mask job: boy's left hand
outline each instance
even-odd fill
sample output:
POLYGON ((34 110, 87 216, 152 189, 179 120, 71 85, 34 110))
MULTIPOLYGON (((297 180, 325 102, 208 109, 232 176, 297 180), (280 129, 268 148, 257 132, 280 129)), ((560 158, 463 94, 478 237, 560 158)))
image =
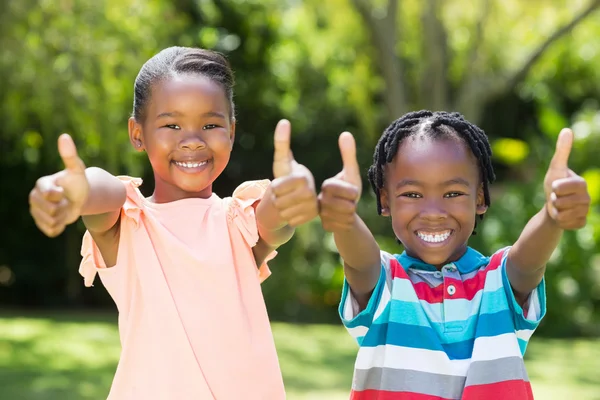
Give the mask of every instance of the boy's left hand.
POLYGON ((275 178, 271 184, 271 189, 274 196, 274 204, 278 210, 280 219, 286 222, 289 226, 296 227, 315 218, 318 214, 318 205, 313 174, 306 167, 296 162, 294 158, 290 147, 291 137, 291 126, 289 121, 281 120, 277 125, 274 136, 274 152, 273 173, 275 178))
POLYGON ((586 220, 590 207, 591 200, 587 187, 586 181, 568 168, 568 160, 571 150, 573 142, 573 132, 569 129, 563 129, 560 133, 557 142, 555 153, 552 159, 544 180, 544 187, 546 198, 546 206, 548 214, 556 223, 560 229, 573 230, 581 228, 586 225, 586 220))

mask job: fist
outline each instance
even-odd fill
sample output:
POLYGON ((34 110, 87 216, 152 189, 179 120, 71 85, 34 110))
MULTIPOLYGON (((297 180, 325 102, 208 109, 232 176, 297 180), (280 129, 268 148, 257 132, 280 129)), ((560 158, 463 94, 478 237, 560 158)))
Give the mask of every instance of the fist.
POLYGON ((85 165, 78 155, 74 142, 68 134, 62 134, 58 140, 58 150, 66 169, 55 174, 39 178, 29 196, 30 212, 38 228, 45 234, 50 237, 58 236, 65 229, 66 225, 73 223, 78 219, 89 192, 89 184, 85 175, 85 165))
POLYGON ((586 225, 586 220, 590 207, 591 200, 585 180, 568 168, 568 159, 571 151, 573 140, 573 132, 569 129, 563 129, 560 133, 557 142, 555 153, 552 159, 544 180, 544 187, 546 198, 546 207, 549 215, 557 224, 561 228, 567 230, 573 230, 581 228, 586 225))
POLYGON ((296 227, 315 218, 318 214, 318 206, 313 175, 306 167, 296 162, 290 149, 291 135, 291 126, 288 120, 281 120, 276 127, 274 138, 274 152, 273 173, 275 178, 271 184, 271 188, 274 198, 274 204, 279 213, 280 220, 286 222, 289 226, 296 227))
POLYGON ((332 232, 340 232, 350 230, 354 225, 356 214, 356 208, 362 189, 362 183, 358 163, 356 157, 356 145, 352 134, 345 132, 339 136, 339 146, 343 164, 343 170, 334 177, 326 180, 323 184, 318 198, 320 207, 320 216, 323 228, 327 231, 332 232))

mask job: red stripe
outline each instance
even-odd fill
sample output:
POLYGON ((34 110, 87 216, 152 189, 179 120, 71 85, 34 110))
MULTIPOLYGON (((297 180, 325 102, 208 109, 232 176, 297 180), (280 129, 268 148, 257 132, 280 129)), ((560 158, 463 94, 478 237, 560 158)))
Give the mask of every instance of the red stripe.
MULTIPOLYGON (((485 283, 487 273, 497 269, 501 264, 504 251, 498 251, 491 257, 488 265, 472 277, 464 281, 451 278, 445 278, 445 285, 441 284, 435 287, 431 287, 428 283, 424 282, 412 283, 418 298, 431 304, 443 302, 444 296, 448 299, 461 299, 472 300, 479 291, 483 290, 485 283), (449 284, 453 284, 456 290, 452 296, 446 295, 446 288, 449 284)), ((404 269, 396 259, 390 260, 390 271, 393 278, 406 279, 410 279, 404 269)))
POLYGON ((435 303, 439 303, 443 302, 444 296, 444 284, 440 284, 435 287, 430 287, 428 283, 424 282, 413 283, 413 286, 419 300, 423 300, 431 304, 435 303))
POLYGON ((511 380, 491 384, 468 386, 465 389, 463 393, 462 400, 478 400, 482 399, 489 400, 504 400, 508 399, 533 400, 533 394, 530 383, 522 380, 511 380))
POLYGON ((393 258, 390 261, 390 270, 392 278, 409 279, 407 274, 403 267, 400 264, 397 259, 393 258))
POLYGON ((445 398, 423 394, 414 393, 408 392, 396 392, 376 390, 367 390, 363 391, 352 391, 351 393, 350 400, 419 400, 450 400, 445 398))

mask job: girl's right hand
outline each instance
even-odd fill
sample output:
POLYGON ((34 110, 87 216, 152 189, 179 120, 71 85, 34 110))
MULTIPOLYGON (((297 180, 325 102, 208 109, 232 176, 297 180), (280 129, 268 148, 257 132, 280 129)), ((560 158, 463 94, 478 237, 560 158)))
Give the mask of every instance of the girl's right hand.
POLYGON ((327 231, 332 232, 341 232, 350 230, 354 227, 356 214, 356 207, 362 191, 362 184, 358 162, 356 156, 356 145, 353 136, 348 132, 343 132, 339 138, 339 146, 343 164, 343 170, 335 176, 324 181, 318 198, 320 207, 320 216, 323 228, 327 231))
POLYGON ((71 137, 67 134, 62 134, 58 140, 58 150, 66 169, 57 173, 38 179, 35 186, 29 195, 30 212, 38 228, 49 237, 54 237, 62 233, 66 226, 76 221, 81 215, 82 209, 87 199, 89 192, 89 184, 85 172, 85 165, 78 155, 76 147, 71 137))

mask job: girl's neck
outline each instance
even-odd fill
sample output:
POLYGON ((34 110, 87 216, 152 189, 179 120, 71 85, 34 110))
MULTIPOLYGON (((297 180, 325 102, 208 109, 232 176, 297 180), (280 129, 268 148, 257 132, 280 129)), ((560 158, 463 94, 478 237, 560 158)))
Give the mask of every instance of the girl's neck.
POLYGON ((171 202, 184 199, 196 198, 207 199, 211 197, 213 193, 212 190, 212 184, 197 192, 187 192, 176 186, 166 182, 155 176, 155 188, 153 194, 147 199, 150 201, 158 204, 171 202))

